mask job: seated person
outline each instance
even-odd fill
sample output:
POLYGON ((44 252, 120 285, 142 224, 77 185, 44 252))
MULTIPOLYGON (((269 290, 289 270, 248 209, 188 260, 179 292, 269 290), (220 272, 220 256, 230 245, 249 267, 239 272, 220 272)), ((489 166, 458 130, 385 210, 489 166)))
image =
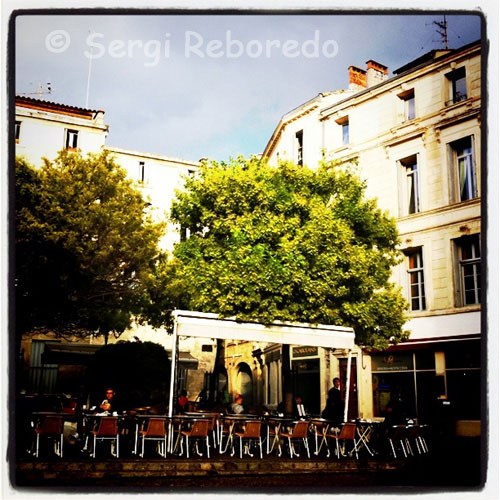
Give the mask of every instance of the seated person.
POLYGON ((300 396, 297 396, 294 401, 294 416, 297 417, 304 417, 306 416, 306 412, 305 407, 300 396))
POLYGON ((102 410, 111 413, 121 411, 121 409, 119 405, 119 401, 114 390, 111 388, 106 388, 106 397, 98 407, 102 410))
POLYGON ((187 406, 188 400, 187 396, 187 392, 186 390, 182 390, 177 402, 177 411, 180 413, 185 413, 187 406))
POLYGON ((241 395, 237 394, 235 400, 235 402, 231 405, 231 409, 232 413, 237 414, 241 414, 245 412, 245 409, 243 405, 243 399, 241 395))

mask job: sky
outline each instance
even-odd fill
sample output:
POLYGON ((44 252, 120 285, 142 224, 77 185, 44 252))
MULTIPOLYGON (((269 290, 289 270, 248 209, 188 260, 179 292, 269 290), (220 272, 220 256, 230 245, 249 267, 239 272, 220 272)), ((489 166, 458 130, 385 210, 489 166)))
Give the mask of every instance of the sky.
MULTIPOLYGON (((105 110, 105 121, 109 126, 108 145, 196 161, 203 157, 222 161, 240 154, 247 156, 262 152, 282 116, 319 93, 348 87, 348 66, 353 65, 365 68, 367 60, 372 59, 389 67, 389 76, 397 68, 431 50, 444 47, 433 21, 443 21, 443 15, 371 15, 365 13, 356 15, 85 15, 21 15, 16 18, 15 40, 15 93, 80 107, 87 107, 105 110), (45 92, 50 81, 51 93, 37 94, 40 84, 45 92)), ((481 38, 481 19, 474 15, 447 15, 449 48, 457 48, 481 38)))

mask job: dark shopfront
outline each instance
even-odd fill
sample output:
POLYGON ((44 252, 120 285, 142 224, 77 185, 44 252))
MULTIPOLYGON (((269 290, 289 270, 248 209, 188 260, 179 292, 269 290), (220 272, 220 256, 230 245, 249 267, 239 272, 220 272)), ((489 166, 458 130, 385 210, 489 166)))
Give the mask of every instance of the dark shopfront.
POLYGON ((454 419, 460 420, 479 421, 481 409, 481 372, 480 339, 469 339, 449 342, 426 344, 414 344, 410 346, 398 345, 382 353, 372 353, 372 376, 374 416, 384 416, 387 405, 395 406, 405 417, 418 418, 420 423, 428 423, 433 421, 439 398, 447 400, 454 419))

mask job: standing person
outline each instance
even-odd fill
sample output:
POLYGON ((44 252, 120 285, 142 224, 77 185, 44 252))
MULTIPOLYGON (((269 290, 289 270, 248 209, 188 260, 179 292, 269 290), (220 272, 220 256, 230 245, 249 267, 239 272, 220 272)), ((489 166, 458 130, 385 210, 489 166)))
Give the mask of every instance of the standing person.
POLYGON ((339 378, 335 377, 333 380, 333 386, 328 392, 328 396, 325 408, 322 413, 322 417, 334 421, 335 423, 339 423, 343 422, 344 406, 342 399, 341 390, 341 383, 339 378))

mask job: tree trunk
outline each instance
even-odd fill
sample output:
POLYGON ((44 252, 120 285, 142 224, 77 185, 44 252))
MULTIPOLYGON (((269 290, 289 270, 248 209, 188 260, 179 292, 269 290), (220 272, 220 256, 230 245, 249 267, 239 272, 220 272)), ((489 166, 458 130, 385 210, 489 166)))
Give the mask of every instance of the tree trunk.
POLYGON ((282 344, 282 365, 283 387, 284 409, 285 414, 289 416, 293 414, 293 387, 292 374, 290 368, 290 346, 287 344, 282 344))
POLYGON ((225 368, 225 345, 223 339, 217 339, 216 349, 216 353, 213 370, 210 381, 210 385, 209 389, 208 400, 213 403, 217 400, 218 383, 218 379, 219 373, 223 372, 225 368))

